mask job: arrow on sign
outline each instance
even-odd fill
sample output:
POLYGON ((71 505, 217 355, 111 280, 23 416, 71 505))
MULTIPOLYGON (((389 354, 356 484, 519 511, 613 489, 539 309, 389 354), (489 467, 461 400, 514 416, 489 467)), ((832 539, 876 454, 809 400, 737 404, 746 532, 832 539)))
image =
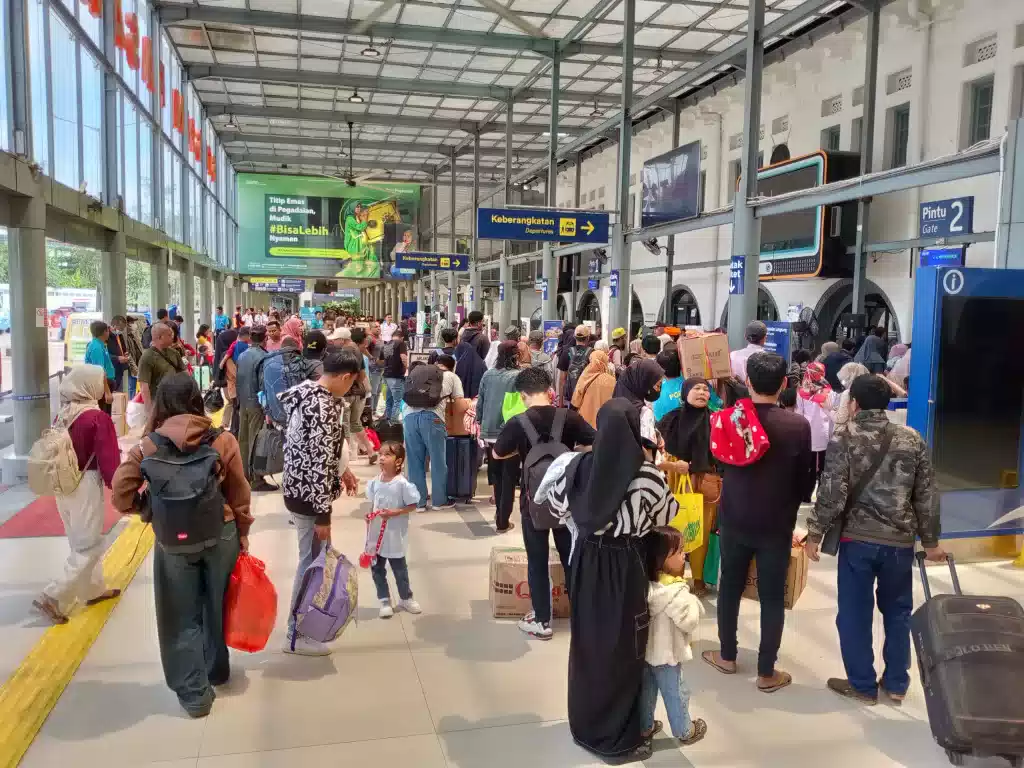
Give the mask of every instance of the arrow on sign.
POLYGON ((589 221, 587 221, 586 224, 581 227, 582 232, 583 230, 587 235, 591 235, 595 228, 593 224, 589 221))

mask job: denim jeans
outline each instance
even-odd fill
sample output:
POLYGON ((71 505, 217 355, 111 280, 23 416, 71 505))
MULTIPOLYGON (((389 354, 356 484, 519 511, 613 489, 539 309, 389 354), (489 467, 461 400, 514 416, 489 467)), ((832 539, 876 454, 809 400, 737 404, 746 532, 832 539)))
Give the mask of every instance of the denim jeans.
POLYGON ((379 555, 371 567, 371 573, 375 585, 377 596, 380 601, 390 600, 390 592, 386 574, 386 567, 389 562, 394 576, 400 599, 405 600, 411 599, 413 595, 409 580, 407 563, 405 557, 397 558, 386 558, 379 555))
POLYGON ((447 481, 446 439, 447 435, 445 423, 433 410, 423 410, 406 414, 404 422, 404 437, 408 461, 408 475, 410 480, 416 487, 420 495, 420 506, 425 508, 427 501, 426 472, 426 460, 429 455, 431 474, 431 499, 434 506, 444 505, 448 502, 447 481))
POLYGON ((782 637, 785 617, 784 603, 786 580, 791 550, 791 537, 780 538, 750 537, 723 527, 720 534, 721 568, 717 614, 722 660, 735 661, 737 654, 737 624, 741 598, 752 558, 756 557, 761 635, 758 658, 758 676, 772 677, 782 637))
POLYGON ((914 552, 913 547, 897 547, 854 541, 842 541, 838 555, 838 612, 836 622, 839 633, 842 656, 849 682, 860 693, 870 696, 877 695, 877 679, 874 667, 872 624, 876 598, 883 620, 884 632, 882 685, 887 692, 905 695, 910 683, 908 671, 911 664, 910 618, 913 607, 912 591, 914 552))
POLYGON ((371 417, 375 417, 378 409, 380 397, 380 392, 383 379, 382 372, 371 372, 368 374, 370 385, 370 395, 371 417))
POLYGON ((659 690, 664 702, 672 735, 677 738, 685 738, 691 735, 692 722, 689 710, 690 691, 683 677, 681 664, 653 666, 645 663, 641 699, 643 710, 643 730, 648 731, 654 727, 654 717, 659 690))
POLYGON ((287 622, 288 636, 291 637, 295 631, 295 612, 296 604, 299 598, 304 574, 307 569, 320 554, 322 543, 314 534, 315 520, 312 516, 290 513, 297 536, 299 557, 291 598, 287 622))
POLYGON ((128 392, 128 396, 129 402, 135 398, 137 387, 137 377, 129 375, 128 379, 129 385, 128 392))
MULTIPOLYGON (((520 502, 524 547, 527 554, 527 576, 531 601, 536 620, 540 622, 550 622, 552 610, 552 588, 549 565, 549 530, 535 528, 526 505, 525 495, 521 493, 520 502)), ((566 528, 556 528, 550 530, 565 576, 567 593, 570 593, 571 573, 569 561, 572 544, 571 532, 566 528)))
POLYGON ((154 585, 157 625, 161 660, 167 685, 176 693, 183 708, 190 713, 208 711, 214 699, 213 685, 226 684, 230 673, 228 650, 224 641, 223 608, 226 589, 240 550, 236 526, 233 521, 224 525, 218 545, 193 554, 168 553, 159 543, 154 548, 154 585))
POLYGON ((386 405, 384 418, 390 421, 398 421, 401 410, 401 404, 404 398, 405 378, 386 378, 386 405))

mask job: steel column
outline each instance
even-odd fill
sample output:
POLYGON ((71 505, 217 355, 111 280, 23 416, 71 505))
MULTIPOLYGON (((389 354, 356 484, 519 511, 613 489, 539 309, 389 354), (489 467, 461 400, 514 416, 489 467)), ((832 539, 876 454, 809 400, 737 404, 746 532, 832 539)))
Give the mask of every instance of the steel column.
MULTIPOLYGON (((453 215, 450 223, 449 244, 449 253, 456 253, 456 220, 454 213, 456 202, 456 154, 453 146, 450 156, 450 204, 453 215)), ((455 271, 448 271, 448 286, 449 292, 447 305, 449 319, 454 319, 456 314, 457 298, 457 277, 455 271)))
MULTIPOLYGON (((511 241, 505 239, 499 259, 499 296, 497 316, 498 328, 503 329, 508 327, 511 313, 511 292, 513 288, 511 284, 509 266, 509 258, 511 254, 511 241)), ((514 100, 509 97, 506 107, 505 136, 505 146, 504 203, 506 207, 511 204, 512 174, 512 153, 514 100)))
MULTIPOLYGON (((866 39, 866 55, 864 79, 864 97, 861 139, 861 154, 860 175, 864 176, 872 172, 875 124, 879 41, 881 8, 876 4, 868 16, 866 39)), ((865 245, 869 236, 870 208, 870 199, 863 199, 858 202, 853 281, 852 310, 853 314, 860 314, 864 312, 867 260, 865 254, 865 245)))
MULTIPOLYGON (((676 237, 674 234, 668 237, 666 251, 666 266, 665 270, 662 321, 666 324, 672 324, 672 297, 673 277, 676 237)), ((679 146, 681 122, 681 103, 678 98, 673 100, 672 117, 672 150, 679 146)), ((713 285, 712 293, 718 288, 713 285)))
MULTIPOLYGON (((103 115, 104 159, 104 190, 103 199, 108 206, 116 207, 119 194, 118 189, 119 174, 122 163, 114 161, 118 156, 117 128, 118 100, 117 76, 114 69, 104 67, 103 73, 104 91, 103 115)), ((102 13, 103 33, 103 48, 108 62, 117 62, 118 52, 115 43, 115 0, 104 0, 102 13)))
POLYGON ((204 275, 200 277, 200 294, 199 298, 200 308, 200 324, 209 324, 212 328, 214 324, 213 299, 213 278, 211 269, 208 266, 204 271, 204 275))
MULTIPOLYGON (((546 204, 551 208, 557 207, 557 198, 558 164, 557 160, 559 121, 560 75, 560 55, 556 52, 551 60, 550 118, 547 179, 546 186, 546 204)), ((545 285, 545 291, 542 295, 541 307, 543 320, 557 320, 558 264, 552 253, 553 244, 546 241, 543 245, 542 271, 541 275, 545 285)))
POLYGON ((630 331, 631 283, 629 269, 629 253, 631 246, 624 240, 624 233, 631 225, 629 218, 630 177, 632 133, 632 101, 634 60, 634 27, 636 0, 623 0, 623 15, 621 114, 619 118, 619 137, 616 200, 618 220, 613 232, 612 247, 612 269, 618 270, 618 296, 610 300, 610 317, 603 319, 607 328, 623 327, 630 331))
POLYGON ((185 268, 182 274, 182 301, 178 311, 184 318, 182 332, 185 338, 190 341, 195 339, 197 328, 195 322, 196 309, 195 304, 196 299, 195 292, 195 262, 191 259, 186 259, 185 268))
MULTIPOLYGON (((28 29, 27 10, 27 0, 11 0, 8 6, 10 27, 11 76, 9 82, 12 89, 11 97, 13 146, 16 153, 31 157, 33 152, 30 85, 30 75, 31 63, 29 55, 29 43, 26 37, 28 29)), ((6 51, 0 51, 0 55, 6 55, 6 51)))
POLYGON ((728 306, 728 331, 730 344, 734 349, 745 346, 745 326, 757 316, 759 277, 760 223, 747 201, 756 196, 756 175, 758 163, 764 45, 763 33, 765 0, 749 0, 747 28, 745 70, 745 97, 741 183, 735 198, 732 249, 733 255, 744 257, 742 293, 729 296, 728 306))
MULTIPOLYGON (((575 322, 578 298, 578 286, 577 277, 581 270, 582 253, 575 253, 570 256, 571 273, 570 277, 571 305, 567 314, 570 321, 575 322)), ((574 187, 574 207, 578 209, 581 205, 581 187, 582 165, 581 153, 577 153, 575 160, 574 187)))
POLYGON ((151 266, 151 295, 153 318, 155 322, 155 314, 158 309, 167 309, 169 305, 169 276, 168 272, 169 250, 162 248, 157 250, 151 266))
POLYGON ((101 306, 103 316, 109 321, 113 316, 126 314, 126 236, 122 231, 108 232, 107 240, 108 244, 106 250, 100 253, 100 284, 101 306))
POLYGON ((996 231, 995 266, 1005 268, 1024 269, 1024 119, 1018 119, 1009 123, 1004 146, 1004 167, 1001 182, 998 217, 996 231))
POLYGON ((467 313, 483 306, 480 284, 479 259, 479 245, 478 228, 476 212, 480 205, 480 136, 477 132, 473 137, 473 147, 474 169, 472 191, 471 238, 471 252, 469 282, 469 294, 467 302, 467 313))

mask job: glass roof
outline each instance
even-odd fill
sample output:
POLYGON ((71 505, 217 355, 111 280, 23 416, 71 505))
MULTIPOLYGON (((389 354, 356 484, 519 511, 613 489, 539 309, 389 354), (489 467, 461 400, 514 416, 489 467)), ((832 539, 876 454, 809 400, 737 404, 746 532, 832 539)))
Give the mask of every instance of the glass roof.
MULTIPOLYGON (((390 172, 394 178, 427 181, 436 168, 447 168, 450 151, 458 150, 457 174, 471 180, 473 132, 480 132, 482 177, 500 179, 504 172, 506 103, 513 98, 513 172, 544 160, 549 144, 552 56, 559 51, 559 144, 575 143, 597 123, 619 115, 624 4, 617 0, 161 0, 160 16, 237 170, 343 174, 351 160, 355 174, 390 172)), ((634 102, 651 96, 701 65, 707 70, 697 82, 680 85, 674 96, 735 70, 732 62, 709 67, 703 63, 745 39, 747 0, 637 0, 633 33, 635 47, 634 102)), ((850 8, 846 2, 816 3, 815 12, 765 40, 768 46, 850 8)), ((801 0, 767 0, 766 24, 801 4, 801 0)), ((638 119, 661 108, 656 102, 634 112, 638 119)))

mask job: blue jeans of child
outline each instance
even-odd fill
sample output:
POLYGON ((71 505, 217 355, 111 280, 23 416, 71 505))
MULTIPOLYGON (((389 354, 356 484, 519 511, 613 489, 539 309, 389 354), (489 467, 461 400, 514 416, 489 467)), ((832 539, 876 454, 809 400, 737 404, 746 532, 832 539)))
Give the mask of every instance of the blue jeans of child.
POLYGON ((440 506, 448 503, 447 483, 447 463, 445 442, 447 435, 444 421, 432 410, 422 410, 406 414, 404 422, 404 437, 408 461, 408 473, 410 481, 415 485, 420 495, 419 507, 427 507, 426 460, 429 455, 431 472, 431 499, 434 506, 440 506))
POLYGON ((371 417, 375 418, 379 403, 379 398, 383 377, 383 372, 370 372, 368 375, 370 386, 371 417))
POLYGON ((655 711, 659 690, 664 702, 672 734, 677 738, 685 738, 691 735, 692 723, 689 710, 690 691, 682 675, 681 665, 667 665, 653 666, 645 663, 641 699, 643 710, 643 728, 646 732, 653 728, 655 711))
POLYGON ((297 537, 299 557, 292 592, 287 620, 288 634, 290 638, 295 632, 295 620, 294 611, 299 598, 304 574, 306 570, 320 554, 322 543, 315 535, 315 517, 289 512, 297 537))
POLYGON ((886 692, 905 695, 910 683, 909 670, 911 663, 910 617, 913 607, 912 591, 914 552, 913 547, 897 547, 854 541, 842 541, 838 556, 838 612, 836 622, 839 633, 842 656, 848 680, 854 689, 865 695, 876 697, 878 681, 874 666, 872 623, 876 600, 883 619, 884 635, 883 655, 884 667, 881 683, 886 692))
POLYGON ((390 421, 398 421, 401 409, 401 404, 404 398, 405 379, 401 378, 385 378, 386 388, 386 405, 384 418, 390 421))
POLYGON ((394 576, 400 599, 407 600, 413 597, 408 574, 408 569, 405 557, 395 558, 387 558, 378 556, 371 567, 371 572, 379 601, 390 600, 390 592, 386 574, 386 567, 389 562, 394 576))

